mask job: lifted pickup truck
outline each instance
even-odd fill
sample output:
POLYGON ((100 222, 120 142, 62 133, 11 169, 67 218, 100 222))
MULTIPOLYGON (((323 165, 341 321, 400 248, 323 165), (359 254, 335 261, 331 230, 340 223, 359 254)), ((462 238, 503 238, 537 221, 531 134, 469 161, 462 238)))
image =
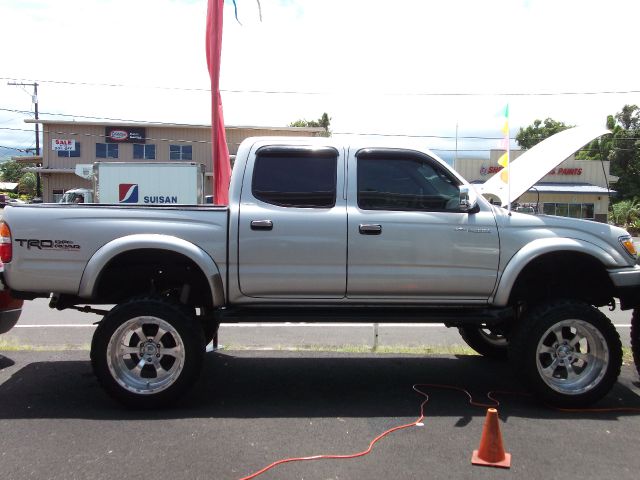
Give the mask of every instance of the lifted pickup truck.
MULTIPOLYGON (((231 181, 229 206, 27 205, 6 208, 0 230, 0 255, 5 264, 4 281, 17 299, 51 295, 51 307, 92 310, 83 304, 115 304, 96 328, 90 356, 96 377, 111 395, 131 406, 148 407, 172 401, 194 382, 200 371, 206 343, 216 335, 219 323, 257 321, 441 322, 458 328, 466 342, 483 355, 509 360, 542 400, 559 405, 586 405, 606 395, 619 376, 622 355, 620 339, 610 320, 595 307, 613 304, 616 297, 624 310, 640 304, 640 270, 631 238, 624 229, 589 221, 514 213, 489 203, 448 165, 426 150, 386 145, 344 143, 332 138, 248 138, 239 148, 231 181)), ((572 129, 542 142, 512 164, 513 185, 510 196, 498 187, 495 194, 509 203, 527 190, 517 166, 541 163, 542 175, 528 175, 530 185, 552 168, 545 158, 551 144, 556 164, 606 130, 572 129)))

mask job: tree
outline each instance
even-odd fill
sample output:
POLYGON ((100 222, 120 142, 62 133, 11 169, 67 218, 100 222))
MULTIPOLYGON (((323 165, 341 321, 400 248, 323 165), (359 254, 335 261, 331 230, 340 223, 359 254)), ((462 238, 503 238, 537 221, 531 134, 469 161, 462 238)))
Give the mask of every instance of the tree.
POLYGON ((547 117, 544 122, 538 119, 535 120, 532 125, 525 128, 521 128, 516 136, 516 141, 521 148, 527 150, 543 140, 559 132, 571 127, 563 123, 547 117))
MULTIPOLYGON (((594 140, 584 148, 577 152, 576 159, 581 160, 602 160, 607 158, 613 147, 613 136, 607 135, 594 140)), ((606 122, 606 128, 612 131, 615 131, 615 117, 612 115, 608 115, 606 122)))
POLYGON ((331 137, 331 132, 329 129, 331 119, 326 112, 317 120, 312 120, 300 119, 290 123, 288 126, 293 127, 321 127, 325 129, 323 136, 331 137))
POLYGON ((18 183, 25 172, 24 171, 24 167, 20 164, 13 160, 9 160, 0 164, 0 176, 4 182, 13 182, 18 183))
POLYGON ((640 108, 635 105, 625 105, 621 112, 607 117, 606 127, 612 131, 612 135, 605 136, 590 143, 588 147, 578 153, 577 158, 582 159, 609 160, 611 164, 611 174, 620 177, 614 189, 618 192, 617 201, 631 200, 635 198, 640 198, 640 108))
POLYGON ((640 197, 640 109, 635 105, 625 105, 621 111, 615 115, 615 123, 612 137, 610 141, 610 149, 607 153, 607 158, 611 163, 611 173, 619 177, 615 187, 618 193, 618 198, 622 200, 640 197))
POLYGON ((36 193, 36 177, 35 173, 31 172, 26 172, 20 179, 18 189, 20 193, 28 195, 29 197, 33 197, 36 193))

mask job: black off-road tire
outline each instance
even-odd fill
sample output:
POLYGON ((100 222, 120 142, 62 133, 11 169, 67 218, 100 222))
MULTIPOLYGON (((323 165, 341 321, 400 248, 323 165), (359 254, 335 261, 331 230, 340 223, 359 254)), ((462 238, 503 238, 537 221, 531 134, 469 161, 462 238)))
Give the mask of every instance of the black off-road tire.
POLYGON ((504 361, 508 360, 508 341, 505 336, 489 329, 473 326, 462 326, 457 328, 461 336, 468 346, 483 356, 497 360, 504 361))
POLYGON ((509 357, 515 368, 517 376, 524 375, 530 388, 543 402, 560 407, 583 407, 598 401, 610 391, 619 376, 622 362, 622 348, 618 333, 609 319, 595 307, 579 301, 567 300, 555 300, 531 309, 519 322, 510 340, 509 357))
POLYGON ((633 356, 634 362, 639 376, 640 374, 640 308, 635 308, 633 311, 631 323, 631 345, 633 356))
POLYGON ((138 408, 153 408, 170 404, 187 391, 198 378, 202 365, 205 348, 203 328, 187 310, 169 300, 158 297, 140 297, 114 307, 101 321, 94 334, 91 347, 91 361, 94 372, 100 384, 111 396, 129 407, 138 408))

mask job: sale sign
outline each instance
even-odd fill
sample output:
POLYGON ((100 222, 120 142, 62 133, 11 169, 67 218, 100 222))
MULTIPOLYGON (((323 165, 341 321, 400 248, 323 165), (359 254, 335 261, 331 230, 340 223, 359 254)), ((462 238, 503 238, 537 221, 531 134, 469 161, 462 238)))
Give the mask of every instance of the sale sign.
POLYGON ((65 139, 52 139, 52 151, 75 151, 76 147, 75 144, 75 140, 65 139))

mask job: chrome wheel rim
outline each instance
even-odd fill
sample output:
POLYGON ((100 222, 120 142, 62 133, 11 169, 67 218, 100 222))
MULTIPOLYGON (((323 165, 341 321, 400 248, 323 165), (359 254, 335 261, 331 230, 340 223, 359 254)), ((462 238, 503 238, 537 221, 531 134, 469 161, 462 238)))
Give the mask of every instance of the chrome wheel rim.
POLYGON ((155 394, 171 386, 179 377, 183 369, 185 360, 185 350, 183 342, 177 330, 170 324, 160 318, 149 316, 139 316, 125 322, 115 331, 110 340, 107 349, 107 363, 111 374, 118 384, 128 391, 137 394, 155 394))
POLYGON ((576 319, 568 319, 555 324, 543 334, 537 346, 536 355, 537 368, 541 379, 554 391, 567 395, 576 395, 585 393, 598 385, 605 375, 609 364, 609 353, 606 340, 598 329, 589 323, 576 319))

